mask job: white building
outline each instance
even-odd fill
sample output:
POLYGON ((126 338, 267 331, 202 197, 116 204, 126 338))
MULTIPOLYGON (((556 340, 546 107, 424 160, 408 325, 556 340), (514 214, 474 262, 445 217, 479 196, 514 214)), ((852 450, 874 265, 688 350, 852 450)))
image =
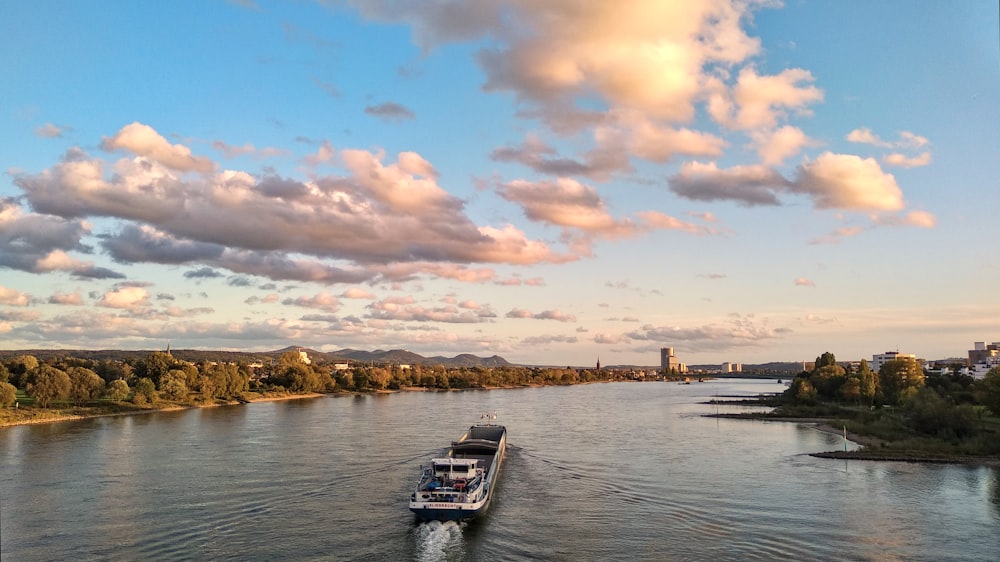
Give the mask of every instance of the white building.
POLYGON ((903 354, 897 351, 887 351, 886 353, 873 355, 872 361, 869 366, 872 371, 877 373, 883 365, 892 360, 910 358, 915 360, 916 356, 912 354, 903 354))
POLYGON ((721 372, 726 373, 741 373, 743 370, 743 365, 740 363, 736 363, 726 362, 721 365, 721 372))

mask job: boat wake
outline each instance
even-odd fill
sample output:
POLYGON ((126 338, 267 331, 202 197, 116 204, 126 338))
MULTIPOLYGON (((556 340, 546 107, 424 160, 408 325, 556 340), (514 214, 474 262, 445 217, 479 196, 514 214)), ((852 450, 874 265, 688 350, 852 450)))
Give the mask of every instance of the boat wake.
POLYGON ((464 558, 464 545, 462 530, 465 524, 461 524, 454 521, 431 521, 417 525, 415 530, 416 536, 416 550, 415 559, 421 562, 435 562, 449 560, 460 560, 464 558))

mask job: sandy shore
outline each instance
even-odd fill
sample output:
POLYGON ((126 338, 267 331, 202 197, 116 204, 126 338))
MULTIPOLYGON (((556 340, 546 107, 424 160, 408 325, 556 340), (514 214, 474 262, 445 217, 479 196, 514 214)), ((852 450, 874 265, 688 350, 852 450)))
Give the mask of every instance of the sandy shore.
MULTIPOLYGON (((0 421, 0 428, 47 423, 53 423, 103 417, 111 417, 148 414, 152 413, 184 410, 196 408, 204 408, 235 405, 239 405, 240 401, 228 401, 230 402, 193 405, 174 405, 159 407, 150 407, 111 413, 59 413, 59 410, 47 409, 41 410, 28 407, 21 410, 25 416, 38 413, 38 417, 25 417, 23 419, 5 420, 0 421)), ((314 398, 329 395, 317 393, 282 395, 258 397, 247 400, 252 403, 314 398)))

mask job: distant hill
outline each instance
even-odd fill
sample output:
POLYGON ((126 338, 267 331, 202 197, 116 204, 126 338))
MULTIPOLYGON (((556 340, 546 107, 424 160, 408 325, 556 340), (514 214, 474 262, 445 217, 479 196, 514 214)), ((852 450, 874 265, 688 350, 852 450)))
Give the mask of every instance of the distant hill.
MULTIPOLYGON (((323 352, 299 346, 290 346, 277 350, 262 352, 250 352, 176 349, 169 352, 178 359, 195 363, 202 362, 211 362, 256 363, 278 358, 286 352, 305 351, 314 362, 354 362, 384 364, 441 365, 450 368, 473 367, 496 367, 513 365, 500 356, 480 357, 470 354, 461 354, 451 358, 441 356, 427 357, 405 350, 385 350, 367 351, 344 349, 332 352, 323 352)), ((75 358, 99 361, 103 360, 132 361, 142 360, 155 350, 83 350, 61 349, 28 349, 24 350, 0 350, 0 360, 5 360, 22 355, 31 355, 42 361, 61 358, 75 358)))

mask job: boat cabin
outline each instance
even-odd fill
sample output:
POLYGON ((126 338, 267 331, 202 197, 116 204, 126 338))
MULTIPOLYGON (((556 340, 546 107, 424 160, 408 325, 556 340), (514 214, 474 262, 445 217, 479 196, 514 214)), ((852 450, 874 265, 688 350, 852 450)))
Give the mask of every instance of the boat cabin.
POLYGON ((432 458, 434 476, 443 480, 471 479, 476 477, 477 459, 449 458, 432 458))

